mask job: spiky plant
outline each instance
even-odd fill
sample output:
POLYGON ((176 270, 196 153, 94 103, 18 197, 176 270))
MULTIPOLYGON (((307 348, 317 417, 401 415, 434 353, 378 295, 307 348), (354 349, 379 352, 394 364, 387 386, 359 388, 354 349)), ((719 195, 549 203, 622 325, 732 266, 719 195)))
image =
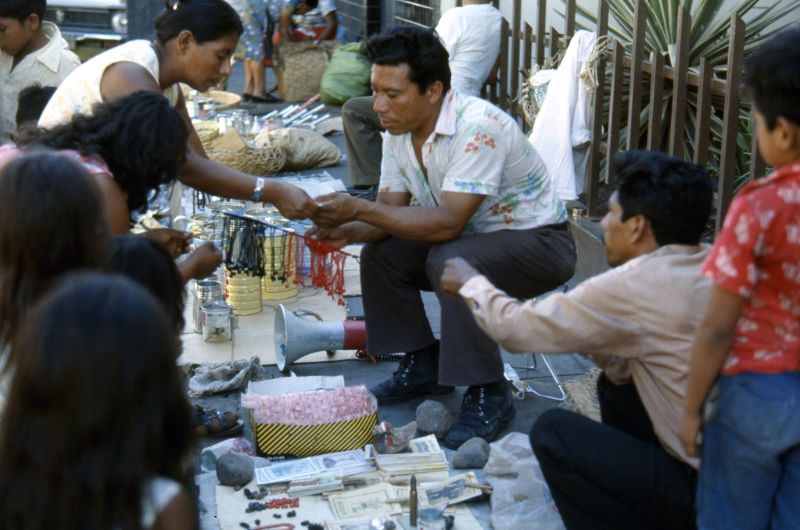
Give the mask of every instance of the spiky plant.
MULTIPOLYGON (((675 64, 678 23, 681 5, 691 14, 689 62, 690 67, 697 67, 703 57, 714 69, 714 76, 725 79, 731 14, 735 13, 745 24, 745 53, 790 24, 794 20, 789 16, 798 10, 798 0, 745 0, 725 9, 726 0, 642 0, 647 8, 647 27, 645 42, 647 55, 653 51, 667 54, 671 65, 675 64)), ((608 0, 609 12, 609 33, 629 50, 632 46, 637 0, 608 0)), ((747 161, 751 155, 752 138, 749 108, 743 106, 740 110, 739 131, 737 141, 737 185, 741 184, 750 178, 747 161)), ((695 151, 693 144, 697 93, 690 90, 688 97, 684 152, 690 155, 695 151)), ((715 113, 712 117, 711 132, 712 136, 710 165, 713 173, 717 170, 722 126, 722 118, 715 113)), ((592 28, 596 26, 596 15, 583 7, 577 6, 578 26, 592 28)), ((663 110, 665 119, 671 112, 671 89, 664 90, 663 110)))

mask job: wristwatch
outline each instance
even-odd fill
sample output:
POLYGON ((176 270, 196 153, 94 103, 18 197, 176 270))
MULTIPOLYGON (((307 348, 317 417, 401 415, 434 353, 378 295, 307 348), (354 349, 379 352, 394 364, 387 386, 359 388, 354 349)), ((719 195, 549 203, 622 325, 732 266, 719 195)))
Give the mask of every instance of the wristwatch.
POLYGON ((262 177, 257 177, 251 200, 254 202, 261 202, 261 196, 263 188, 265 184, 265 179, 262 177))

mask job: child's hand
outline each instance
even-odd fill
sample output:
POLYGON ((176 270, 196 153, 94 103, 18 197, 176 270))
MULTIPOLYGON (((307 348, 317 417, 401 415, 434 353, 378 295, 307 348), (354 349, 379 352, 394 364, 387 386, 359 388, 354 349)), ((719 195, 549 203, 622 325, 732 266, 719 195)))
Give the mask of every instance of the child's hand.
POLYGON ((685 412, 681 428, 680 437, 681 444, 689 457, 695 458, 699 456, 699 441, 702 422, 700 414, 696 412, 689 412, 685 412))
POLYGON ((203 245, 195 249, 185 260, 187 270, 183 272, 188 276, 186 280, 191 278, 200 279, 204 278, 213 273, 222 262, 222 255, 212 242, 208 242, 203 245))
POLYGON ((177 257, 187 252, 193 236, 191 233, 170 228, 156 228, 144 232, 144 236, 155 241, 164 246, 173 258, 177 257))

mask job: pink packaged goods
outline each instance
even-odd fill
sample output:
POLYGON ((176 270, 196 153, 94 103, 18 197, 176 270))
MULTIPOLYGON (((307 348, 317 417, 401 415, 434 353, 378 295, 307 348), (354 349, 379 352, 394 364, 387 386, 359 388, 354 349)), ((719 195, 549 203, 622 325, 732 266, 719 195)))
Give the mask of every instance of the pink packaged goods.
POLYGON ((362 385, 325 390, 318 390, 272 396, 247 393, 242 395, 242 406, 251 409, 252 419, 259 424, 308 425, 314 425, 352 420, 373 414, 377 411, 377 403, 374 396, 362 385))

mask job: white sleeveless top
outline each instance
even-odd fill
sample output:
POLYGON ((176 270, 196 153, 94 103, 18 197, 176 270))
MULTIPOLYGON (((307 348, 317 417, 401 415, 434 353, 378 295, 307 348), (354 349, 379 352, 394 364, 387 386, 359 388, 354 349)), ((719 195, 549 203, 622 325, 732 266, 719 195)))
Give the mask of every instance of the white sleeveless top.
MULTIPOLYGON (((156 52, 151 43, 145 40, 133 40, 110 49, 94 57, 71 72, 60 84, 42 113, 38 125, 44 128, 50 128, 70 121, 75 114, 91 114, 94 105, 103 102, 100 87, 102 78, 106 69, 115 63, 126 62, 135 63, 146 69, 157 83, 159 78, 159 64, 156 52)), ((177 103, 179 94, 179 85, 175 84, 162 92, 173 106, 177 103)))
POLYGON ((181 487, 178 483, 170 479, 163 477, 154 477, 147 482, 143 488, 142 497, 142 505, 141 524, 144 529, 151 528, 155 522, 158 516, 172 501, 180 491, 181 487))

